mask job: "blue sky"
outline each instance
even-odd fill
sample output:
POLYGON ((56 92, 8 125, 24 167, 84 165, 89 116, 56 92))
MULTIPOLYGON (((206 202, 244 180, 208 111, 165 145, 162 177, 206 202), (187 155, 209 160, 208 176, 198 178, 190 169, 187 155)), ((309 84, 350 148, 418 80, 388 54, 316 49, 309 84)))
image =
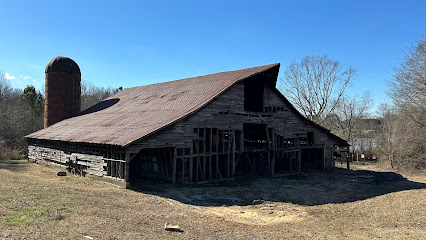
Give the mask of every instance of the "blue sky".
POLYGON ((66 1, 5 1, 1 0, 0 28, 3 34, 0 40, 0 68, 15 88, 23 88, 30 83, 40 90, 44 84, 44 69, 49 60, 56 56, 66 56, 75 60, 80 67, 83 79, 99 86, 130 87, 280 62, 281 66, 280 77, 291 62, 309 55, 326 55, 330 58, 339 61, 345 66, 351 65, 359 71, 348 90, 351 95, 359 95, 369 90, 376 104, 390 100, 386 95, 387 83, 392 77, 393 67, 397 67, 404 57, 403 53, 426 32, 426 1, 417 0, 385 1, 205 1, 66 1))

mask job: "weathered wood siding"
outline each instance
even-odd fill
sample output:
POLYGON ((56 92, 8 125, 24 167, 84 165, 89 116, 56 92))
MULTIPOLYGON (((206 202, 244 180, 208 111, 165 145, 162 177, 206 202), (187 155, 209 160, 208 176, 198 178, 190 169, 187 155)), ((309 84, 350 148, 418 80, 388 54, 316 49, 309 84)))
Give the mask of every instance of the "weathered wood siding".
POLYGON ((117 180, 124 179, 124 149, 111 148, 107 146, 78 144, 69 144, 61 142, 49 141, 41 141, 29 140, 28 153, 28 160, 34 162, 41 161, 70 167, 80 174, 86 174, 86 173, 98 176, 104 176, 117 179, 117 180))
POLYGON ((295 110, 284 101, 272 84, 265 84, 264 94, 265 98, 265 109, 271 110, 267 112, 244 112, 244 80, 233 86, 197 112, 174 124, 132 144, 128 147, 128 151, 135 152, 142 148, 163 147, 168 147, 189 148, 193 139, 199 136, 192 130, 195 128, 217 128, 221 130, 236 130, 243 131, 243 123, 256 123, 267 124, 267 128, 273 128, 275 133, 286 138, 293 138, 298 135, 310 132, 314 132, 314 146, 323 147, 325 142, 326 163, 325 168, 333 168, 332 153, 331 147, 336 143, 327 137, 327 132, 313 124, 295 112, 295 110))

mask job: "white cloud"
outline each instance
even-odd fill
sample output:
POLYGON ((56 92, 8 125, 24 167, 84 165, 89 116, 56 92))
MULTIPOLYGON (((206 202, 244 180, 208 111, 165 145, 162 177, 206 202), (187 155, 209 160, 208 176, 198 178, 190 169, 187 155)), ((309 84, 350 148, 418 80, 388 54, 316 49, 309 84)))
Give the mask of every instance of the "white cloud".
POLYGON ((27 76, 20 75, 20 77, 21 79, 26 80, 31 79, 31 77, 27 76))
POLYGON ((17 77, 14 76, 9 73, 6 73, 5 76, 6 79, 9 80, 13 80, 17 78, 17 77))

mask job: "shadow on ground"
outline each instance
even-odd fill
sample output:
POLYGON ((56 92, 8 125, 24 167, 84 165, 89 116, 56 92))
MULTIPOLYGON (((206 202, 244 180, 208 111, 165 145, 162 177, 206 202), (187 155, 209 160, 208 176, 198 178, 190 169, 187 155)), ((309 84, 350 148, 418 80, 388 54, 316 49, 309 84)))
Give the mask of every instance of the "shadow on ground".
POLYGON ((28 163, 27 160, 0 160, 0 169, 1 169, 18 172, 22 172, 26 171, 28 167, 28 163))
POLYGON ((302 205, 310 206, 334 203, 342 203, 358 201, 394 192, 417 189, 426 189, 426 184, 407 180, 402 175, 392 172, 380 172, 361 170, 356 171, 337 168, 329 172, 313 171, 296 175, 287 175, 274 178, 244 177, 235 178, 235 181, 225 181, 216 183, 187 185, 184 187, 180 186, 174 187, 167 183, 160 183, 153 181, 141 181, 137 183, 132 183, 132 189, 135 191, 156 195, 176 200, 183 203, 201 206, 242 205, 247 205, 264 201, 279 202, 289 202, 302 205))

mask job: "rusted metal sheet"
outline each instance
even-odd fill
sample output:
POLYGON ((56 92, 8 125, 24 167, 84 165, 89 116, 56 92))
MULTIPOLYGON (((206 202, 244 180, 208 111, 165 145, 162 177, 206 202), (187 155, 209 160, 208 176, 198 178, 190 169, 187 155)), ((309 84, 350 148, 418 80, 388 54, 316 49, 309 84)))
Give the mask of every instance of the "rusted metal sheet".
POLYGON ((200 109, 211 101, 217 96, 236 83, 252 76, 263 73, 276 81, 280 64, 278 63, 240 70, 225 72, 155 84, 125 89, 111 97, 88 109, 79 116, 64 120, 44 129, 26 136, 30 138, 75 142, 83 142, 124 146, 151 134, 188 116, 200 109))

